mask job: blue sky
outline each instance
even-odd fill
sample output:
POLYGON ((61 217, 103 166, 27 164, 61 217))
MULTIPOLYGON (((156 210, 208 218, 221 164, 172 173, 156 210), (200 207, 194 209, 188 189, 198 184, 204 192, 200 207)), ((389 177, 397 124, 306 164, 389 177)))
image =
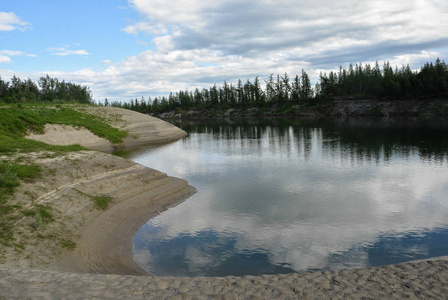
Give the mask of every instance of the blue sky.
POLYGON ((416 70, 424 63, 439 58, 445 60, 448 46, 448 3, 444 0, 394 0, 359 1, 351 0, 329 1, 285 0, 280 2, 272 0, 222 0, 208 1, 186 0, 79 0, 75 1, 63 0, 21 0, 0 2, 0 76, 7 81, 14 75, 35 80, 46 74, 54 77, 90 86, 94 99, 126 100, 151 96, 164 95, 184 89, 207 88, 214 84, 236 83, 238 79, 251 80, 258 76, 263 80, 271 74, 283 74, 287 72, 291 77, 305 69, 315 83, 320 73, 345 67, 350 63, 369 63, 389 61, 394 65, 408 64, 416 70))

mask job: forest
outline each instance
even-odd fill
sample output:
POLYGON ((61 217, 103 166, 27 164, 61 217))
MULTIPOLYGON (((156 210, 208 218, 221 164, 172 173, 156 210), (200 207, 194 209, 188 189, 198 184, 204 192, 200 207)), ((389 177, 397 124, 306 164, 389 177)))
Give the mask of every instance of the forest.
POLYGON ((168 97, 143 98, 123 102, 115 101, 110 103, 106 98, 104 105, 124 108, 142 112, 156 111, 160 112, 178 109, 199 109, 209 107, 230 107, 236 105, 255 105, 260 103, 293 101, 311 104, 320 101, 335 99, 343 99, 364 98, 401 100, 414 99, 423 99, 448 96, 448 65, 438 58, 435 62, 425 63, 420 70, 412 71, 408 65, 400 68, 391 66, 389 62, 385 62, 381 68, 377 61, 374 65, 357 63, 346 68, 340 67, 337 72, 321 73, 319 81, 314 87, 311 86, 310 79, 307 73, 303 70, 292 78, 287 74, 274 76, 273 73, 263 84, 257 76, 251 83, 250 79, 243 83, 240 79, 236 85, 225 82, 220 86, 214 85, 207 89, 188 91, 188 90, 170 93, 168 97))
MULTIPOLYGON (((188 91, 171 92, 168 97, 143 98, 123 102, 119 101, 110 102, 105 98, 104 105, 124 108, 142 112, 155 111, 159 112, 180 109, 199 109, 209 107, 229 107, 237 105, 253 106, 262 103, 284 102, 291 101, 309 104, 332 99, 364 99, 364 98, 401 100, 412 99, 423 99, 448 96, 448 65, 438 58, 435 62, 426 63, 418 71, 412 71, 408 65, 400 68, 391 66, 389 62, 385 62, 381 68, 377 61, 374 65, 357 63, 346 68, 339 67, 339 71, 321 74, 318 82, 312 87, 308 74, 303 70, 292 78, 286 73, 282 75, 270 75, 268 79, 263 82, 257 76, 252 83, 249 79, 245 82, 238 81, 236 85, 225 82, 220 86, 214 85, 207 89, 188 91)), ((95 103, 92 99, 92 93, 88 87, 52 78, 47 75, 40 77, 36 84, 30 79, 22 80, 14 75, 9 83, 0 78, 0 103, 60 102, 95 103)))
POLYGON ((22 80, 14 75, 9 82, 4 81, 0 76, 0 102, 5 103, 22 103, 45 102, 67 102, 88 103, 92 103, 92 93, 88 87, 64 81, 60 81, 56 78, 52 78, 47 75, 39 78, 38 83, 36 83, 30 79, 22 80))

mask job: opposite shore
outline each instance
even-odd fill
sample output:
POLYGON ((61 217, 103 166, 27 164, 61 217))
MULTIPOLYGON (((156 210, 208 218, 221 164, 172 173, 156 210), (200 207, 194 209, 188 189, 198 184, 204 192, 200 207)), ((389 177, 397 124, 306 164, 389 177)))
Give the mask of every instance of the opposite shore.
POLYGON ((273 102, 247 105, 221 106, 207 107, 202 109, 182 110, 177 110, 161 112, 147 112, 151 115, 163 119, 185 119, 192 120, 226 118, 259 118, 282 117, 310 117, 314 118, 331 117, 362 116, 374 116, 378 117, 401 116, 413 117, 418 116, 428 117, 429 116, 448 116, 448 99, 444 98, 440 98, 421 100, 370 99, 366 98, 362 99, 349 98, 347 99, 286 101, 284 102, 273 102))
MULTIPOLYGON (((26 247, 20 251, 12 249, 6 253, 0 266, 0 299, 29 298, 56 298, 139 299, 180 297, 201 299, 218 298, 246 299, 301 298, 315 299, 320 298, 443 298, 448 292, 448 257, 443 257, 375 268, 280 275, 212 278, 177 278, 152 276, 138 266, 133 258, 132 239, 138 229, 150 218, 189 197, 196 191, 185 181, 106 153, 87 150, 56 155, 46 152, 21 154, 22 160, 37 163, 46 173, 46 177, 31 183, 24 183, 15 196, 16 201, 32 196, 34 203, 51 206, 55 221, 40 229, 46 236, 59 237, 65 235, 77 244, 73 247, 63 247, 53 239, 29 241, 26 247), (96 209, 92 199, 99 196, 108 198, 112 201, 106 210, 96 209)), ((119 120, 114 125, 128 131, 129 135, 119 147, 129 148, 178 140, 188 134, 167 123, 142 114, 115 108, 97 107, 95 114, 104 114, 107 119, 119 120)), ((91 149, 110 151, 117 147, 81 129, 68 126, 52 125, 46 127, 46 134, 40 135, 30 134, 29 138, 57 144, 79 143, 91 149)), ((32 219, 24 218, 15 224, 17 231, 22 231, 34 224, 32 219)), ((29 238, 23 234, 16 237, 20 241, 29 238)))

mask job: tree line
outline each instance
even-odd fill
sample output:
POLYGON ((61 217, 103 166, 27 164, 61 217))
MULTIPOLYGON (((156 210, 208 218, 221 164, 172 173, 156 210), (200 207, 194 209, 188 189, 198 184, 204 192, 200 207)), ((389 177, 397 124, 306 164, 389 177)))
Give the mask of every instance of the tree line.
POLYGON ((265 89, 257 76, 252 83, 249 79, 243 84, 240 79, 236 85, 225 82, 220 86, 214 85, 208 89, 199 90, 197 87, 194 91, 182 90, 174 94, 170 93, 168 97, 165 96, 145 99, 142 96, 141 100, 136 99, 128 102, 115 101, 110 103, 106 98, 104 105, 124 108, 142 112, 153 111, 164 111, 176 109, 199 108, 219 106, 247 105, 279 101, 280 102, 292 100, 303 100, 312 98, 314 94, 309 77, 303 69, 300 76, 296 75, 292 81, 286 72, 283 76, 278 75, 274 78, 273 73, 265 83, 265 89))
POLYGON ((236 105, 253 105, 261 103, 268 103, 292 101, 307 103, 312 103, 313 101, 340 98, 364 98, 369 97, 379 99, 417 99, 438 96, 446 96, 448 92, 448 66, 438 58, 434 63, 426 63, 420 70, 412 71, 408 65, 400 68, 391 66, 389 62, 385 62, 381 68, 377 61, 374 65, 358 63, 354 66, 350 64, 348 68, 339 67, 339 71, 320 74, 318 83, 312 87, 307 73, 303 69, 300 74, 290 78, 287 73, 275 76, 271 74, 262 84, 258 76, 252 82, 248 79, 244 84, 240 79, 236 85, 225 82, 220 86, 214 85, 209 88, 200 90, 196 88, 194 91, 182 90, 176 93, 170 93, 168 97, 165 96, 145 99, 144 97, 126 102, 116 101, 110 102, 106 98, 104 105, 124 108, 142 112, 157 111, 165 111, 179 109, 198 109, 217 106, 228 107, 236 105))
POLYGON ((322 97, 365 97, 367 96, 377 98, 412 99, 443 95, 448 92, 448 68, 446 63, 437 59, 435 63, 426 63, 419 71, 413 72, 408 65, 393 69, 389 62, 385 62, 381 69, 377 61, 374 66, 357 64, 354 67, 351 63, 348 69, 344 69, 340 68, 338 72, 330 72, 328 76, 325 74, 320 74, 320 83, 316 85, 316 94, 322 97))
POLYGON ((52 78, 47 75, 39 78, 37 83, 28 78, 27 80, 22 80, 14 75, 9 82, 4 81, 0 76, 0 102, 7 103, 21 103, 44 102, 67 102, 92 103, 92 93, 88 87, 73 83, 70 82, 60 81, 56 78, 52 78))

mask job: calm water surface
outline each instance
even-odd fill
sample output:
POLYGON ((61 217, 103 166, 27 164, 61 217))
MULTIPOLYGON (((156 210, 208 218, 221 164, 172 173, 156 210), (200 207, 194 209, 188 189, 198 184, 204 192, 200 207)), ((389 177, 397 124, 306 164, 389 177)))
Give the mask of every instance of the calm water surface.
POLYGON ((185 179, 199 191, 194 196, 150 220, 134 237, 135 260, 149 271, 159 275, 186 276, 212 276, 284 273, 303 271, 375 266, 448 254, 448 120, 350 118, 352 119, 248 121, 180 124, 190 135, 180 141, 163 146, 141 149, 131 155, 132 160, 171 175, 185 179))

